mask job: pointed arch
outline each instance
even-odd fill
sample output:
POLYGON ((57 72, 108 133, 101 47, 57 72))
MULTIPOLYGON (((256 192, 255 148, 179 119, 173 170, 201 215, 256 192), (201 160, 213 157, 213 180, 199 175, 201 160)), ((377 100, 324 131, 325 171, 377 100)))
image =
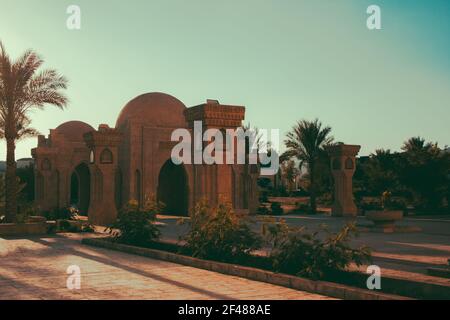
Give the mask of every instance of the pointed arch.
POLYGON ((71 175, 70 184, 70 205, 76 205, 82 215, 87 215, 90 201, 90 193, 91 177, 89 169, 87 165, 83 161, 74 169, 71 175))
POLYGON ((106 148, 104 149, 103 149, 100 155, 100 163, 103 164, 108 164, 113 163, 113 155, 110 149, 106 148))
POLYGON ((163 213, 178 215, 188 215, 188 211, 189 191, 187 173, 184 164, 176 165, 169 158, 161 168, 158 178, 157 199, 165 204, 164 205, 163 213))

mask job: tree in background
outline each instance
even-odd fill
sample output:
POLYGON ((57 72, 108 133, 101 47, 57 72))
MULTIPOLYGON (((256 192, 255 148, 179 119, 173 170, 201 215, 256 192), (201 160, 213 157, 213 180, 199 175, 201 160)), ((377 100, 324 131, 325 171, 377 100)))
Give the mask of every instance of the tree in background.
POLYGON ((299 170, 294 160, 290 159, 292 160, 287 160, 281 163, 281 168, 280 166, 282 178, 286 186, 288 192, 290 196, 292 192, 293 192, 296 186, 296 179, 299 173, 299 170))
MULTIPOLYGON (((326 201, 331 202, 332 198, 332 192, 333 180, 331 172, 330 162, 330 158, 328 154, 325 150, 321 150, 315 168, 315 187, 316 197, 322 197, 322 199, 318 199, 318 201, 326 201)), ((303 173, 303 179, 310 180, 309 172, 303 173)))
POLYGON ((317 166, 324 151, 324 147, 332 143, 333 139, 330 135, 331 131, 331 127, 328 126, 322 127, 322 123, 317 119, 312 121, 302 120, 297 122, 297 123, 287 135, 287 137, 284 142, 287 148, 285 155, 287 157, 294 157, 300 161, 299 169, 306 168, 309 175, 310 189, 309 187, 310 199, 310 206, 312 214, 316 212, 316 191, 317 187, 316 182, 317 171, 317 166))
POLYGON ((31 205, 34 200, 34 177, 35 179, 34 172, 34 164, 30 164, 25 167, 19 168, 16 169, 16 174, 19 179, 20 183, 23 184, 23 188, 18 196, 19 196, 18 201, 20 205, 31 205))
POLYGON ((370 194, 378 196, 387 190, 394 192, 398 191, 400 187, 399 177, 398 173, 399 169, 398 154, 392 152, 388 149, 386 150, 382 149, 378 149, 369 156, 369 160, 364 166, 367 189, 370 194))
POLYGON ((357 162, 357 169, 354 176, 354 186, 360 196, 374 196, 378 197, 385 191, 391 191, 394 195, 402 197, 418 209, 427 211, 431 213, 444 206, 446 197, 448 206, 450 161, 450 155, 447 151, 440 149, 436 143, 426 142, 424 138, 414 137, 407 140, 402 147, 403 152, 399 153, 381 149, 377 150, 366 159, 357 162))
POLYGON ((62 76, 58 74, 56 70, 50 69, 38 71, 44 61, 34 52, 28 49, 20 58, 13 62, 0 41, 0 124, 3 137, 6 141, 7 149, 6 161, 5 200, 6 221, 10 222, 14 222, 16 218, 17 208, 17 188, 15 153, 16 142, 21 138, 28 136, 33 133, 33 129, 29 128, 31 122, 28 116, 29 112, 34 109, 43 109, 47 104, 54 105, 62 109, 66 106, 68 100, 60 91, 67 88, 67 80, 62 76))
POLYGON ((400 177, 401 181, 411 192, 416 206, 421 209, 430 210, 435 210, 442 207, 444 198, 448 196, 449 191, 449 180, 448 176, 450 168, 450 154, 439 148, 437 143, 426 142, 423 138, 417 137, 413 137, 406 141, 402 147, 403 152, 402 157, 403 161, 400 172, 400 177))

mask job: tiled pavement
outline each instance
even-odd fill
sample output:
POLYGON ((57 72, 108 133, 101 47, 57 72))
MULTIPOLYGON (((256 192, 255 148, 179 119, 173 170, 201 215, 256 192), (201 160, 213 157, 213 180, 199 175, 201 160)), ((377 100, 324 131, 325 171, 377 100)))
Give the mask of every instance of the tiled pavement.
POLYGON ((103 249, 85 246, 80 243, 80 234, 63 234, 53 237, 36 237, 24 239, 0 239, 0 299, 290 299, 331 299, 327 297, 236 277, 176 264, 103 249), (81 288, 77 290, 68 290, 66 284, 68 275, 65 270, 71 265, 78 265, 81 270, 81 288))

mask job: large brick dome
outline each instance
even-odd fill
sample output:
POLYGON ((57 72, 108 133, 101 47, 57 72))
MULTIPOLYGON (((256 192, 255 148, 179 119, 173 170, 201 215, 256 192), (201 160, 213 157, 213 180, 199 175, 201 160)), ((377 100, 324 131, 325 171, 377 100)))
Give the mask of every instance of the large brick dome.
POLYGON ((173 127, 171 128, 185 127, 186 123, 184 115, 184 111, 186 107, 181 101, 170 95, 162 93, 156 92, 154 93, 148 93, 138 96, 127 103, 120 113, 116 123, 116 128, 118 128, 125 124, 129 120, 137 120, 151 126, 160 127, 173 127))
POLYGON ((68 140, 73 141, 83 141, 83 134, 95 130, 93 127, 86 123, 81 121, 68 121, 58 126, 55 130, 60 133, 64 135, 68 140))

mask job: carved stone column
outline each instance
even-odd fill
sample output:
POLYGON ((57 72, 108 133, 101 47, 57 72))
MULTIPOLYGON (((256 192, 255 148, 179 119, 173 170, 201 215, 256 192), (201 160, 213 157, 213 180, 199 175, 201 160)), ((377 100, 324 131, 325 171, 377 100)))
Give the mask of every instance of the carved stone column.
MULTIPOLYGON (((223 136, 225 145, 227 141, 226 134, 226 129, 235 129, 241 126, 245 115, 245 109, 243 106, 223 105, 214 100, 209 100, 204 104, 192 107, 185 110, 185 115, 189 128, 195 130, 195 121, 201 121, 202 133, 202 137, 206 130, 211 129, 215 129, 220 130, 223 136)), ((197 174, 196 183, 201 184, 196 186, 199 198, 207 198, 210 204, 215 205, 219 199, 226 200, 233 202, 233 197, 236 186, 233 182, 233 173, 232 164, 226 164, 226 150, 216 151, 216 155, 219 153, 223 160, 223 164, 214 165, 204 164, 194 164, 195 170, 197 174)), ((203 141, 203 148, 209 144, 212 140, 212 135, 208 141, 203 141)), ((243 209, 240 206, 233 209, 243 209)), ((194 202, 201 199, 194 198, 194 202)), ((234 151, 236 153, 236 145, 234 151)), ((248 212, 248 208, 244 209, 248 212)))
POLYGON ((96 225, 101 225, 105 226, 114 222, 117 217, 117 213, 115 197, 116 193, 116 183, 115 179, 118 166, 118 146, 122 139, 122 134, 115 129, 110 128, 106 125, 100 125, 98 131, 94 131, 84 134, 84 139, 90 150, 90 156, 89 167, 91 180, 90 189, 90 201, 88 213, 90 222, 96 225))
POLYGON ((332 173, 334 180, 334 202, 332 208, 332 216, 357 216, 357 208, 353 200, 352 178, 355 171, 356 163, 356 156, 360 149, 360 145, 349 145, 341 144, 328 147, 327 150, 330 156, 330 161, 332 173))

